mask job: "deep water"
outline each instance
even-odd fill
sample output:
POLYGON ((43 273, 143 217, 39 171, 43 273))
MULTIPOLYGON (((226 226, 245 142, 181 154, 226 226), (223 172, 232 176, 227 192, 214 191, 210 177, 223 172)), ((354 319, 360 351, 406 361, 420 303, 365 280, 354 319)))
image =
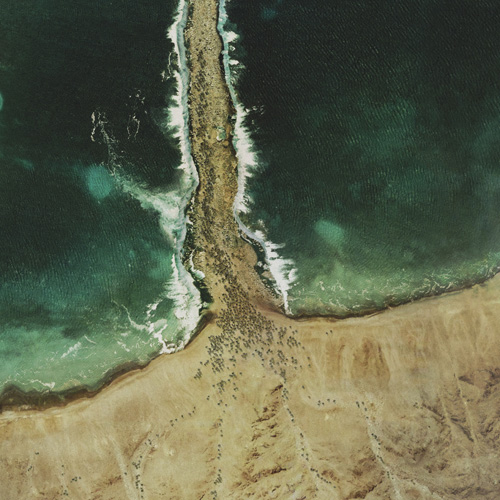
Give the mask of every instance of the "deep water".
POLYGON ((231 79, 247 115, 244 122, 257 154, 257 165, 249 169, 253 175, 246 183, 247 213, 239 212, 244 223, 280 247, 277 251, 282 261, 293 262, 295 275, 286 272, 282 278, 293 279, 287 294, 291 312, 345 315, 367 311, 472 284, 498 272, 500 259, 500 4, 495 1, 402 0, 397 2, 358 0, 228 0, 226 8, 229 21, 224 26, 230 42, 231 79))
POLYGON ((102 2, 97 0, 0 0, 0 388, 12 383, 26 390, 67 389, 81 385, 96 386, 109 371, 128 361, 143 363, 162 350, 184 343, 196 321, 200 299, 184 269, 178 267, 184 227, 183 209, 195 182, 187 170, 178 169, 183 161, 176 132, 169 124, 173 97, 178 90, 176 80, 177 56, 167 32, 174 20, 178 4, 177 0, 159 0, 102 2))

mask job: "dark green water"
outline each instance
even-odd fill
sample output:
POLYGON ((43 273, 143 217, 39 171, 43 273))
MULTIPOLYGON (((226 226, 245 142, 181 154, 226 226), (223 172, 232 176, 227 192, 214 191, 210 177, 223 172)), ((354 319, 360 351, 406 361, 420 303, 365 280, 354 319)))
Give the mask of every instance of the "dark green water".
MULTIPOLYGON (((292 313, 331 313, 342 316, 366 311, 475 283, 497 272, 500 261, 500 56, 500 5, 492 1, 407 0, 396 2, 309 0, 229 0, 225 37, 229 47, 232 86, 240 102, 237 146, 242 162, 241 174, 251 174, 237 204, 242 221, 267 243, 267 256, 292 313)), ((179 260, 185 227, 183 210, 196 181, 182 139, 172 121, 182 125, 173 98, 178 91, 176 51, 167 33, 176 16, 177 0, 118 1, 0 0, 0 389, 12 383, 26 390, 57 390, 98 385, 109 371, 127 362, 144 363, 161 351, 184 344, 196 324, 201 298, 179 260)))
POLYGON ((0 388, 11 383, 26 389, 65 389, 81 385, 95 386, 109 370, 129 361, 145 363, 168 344, 177 345, 184 341, 196 323, 200 299, 185 271, 175 264, 182 241, 184 200, 195 183, 186 171, 178 169, 183 160, 174 128, 168 126, 172 99, 177 90, 175 74, 177 57, 167 32, 173 21, 179 3, 175 0, 158 0, 105 2, 94 0, 0 0, 0 388))
POLYGON ((288 300, 293 313, 333 313, 341 316, 373 309, 464 286, 491 276, 500 267, 500 2, 492 1, 403 0, 398 2, 357 0, 231 0, 226 6, 229 20, 224 29, 240 34, 230 45, 230 58, 243 64, 231 64, 232 80, 242 105, 248 110, 245 123, 257 154, 257 166, 249 167, 254 176, 247 181, 248 211, 239 215, 252 230, 260 230, 270 242, 284 246, 275 251, 286 264, 282 270, 281 282, 289 281, 288 300), (293 264, 295 275, 288 272, 293 264))

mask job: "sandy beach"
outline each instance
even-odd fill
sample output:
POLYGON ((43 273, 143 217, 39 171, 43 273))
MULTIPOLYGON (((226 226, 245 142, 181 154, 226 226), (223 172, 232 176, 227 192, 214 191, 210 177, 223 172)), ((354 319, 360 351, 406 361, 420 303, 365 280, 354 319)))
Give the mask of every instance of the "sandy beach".
POLYGON ((217 0, 192 0, 185 37, 190 56, 191 84, 189 94, 191 147, 201 183, 190 208, 191 236, 195 267, 203 272, 212 301, 204 327, 184 351, 156 358, 147 367, 122 374, 92 397, 77 398, 62 406, 43 409, 4 405, 0 417, 0 498, 7 500, 35 498, 114 499, 354 499, 499 499, 500 466, 500 277, 462 291, 426 299, 369 316, 342 320, 327 318, 291 319, 281 312, 282 304, 261 282, 254 268, 256 257, 252 247, 242 240, 231 210, 237 189, 236 159, 232 144, 232 107, 220 60, 222 45, 217 30, 217 0), (227 139, 220 139, 219 129, 225 128, 227 139))

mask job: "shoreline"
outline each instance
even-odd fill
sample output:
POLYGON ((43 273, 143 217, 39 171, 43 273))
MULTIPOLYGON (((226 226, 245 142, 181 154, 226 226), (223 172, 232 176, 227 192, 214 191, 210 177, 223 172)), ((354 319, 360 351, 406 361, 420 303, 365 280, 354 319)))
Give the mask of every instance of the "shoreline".
MULTIPOLYGON (((181 349, 172 353, 160 353, 144 363, 134 362, 128 362, 111 369, 109 372, 95 388, 80 386, 59 392, 48 391, 42 392, 34 390, 30 391, 24 391, 13 384, 7 385, 0 395, 0 415, 4 412, 43 411, 52 408, 61 408, 79 400, 91 399, 112 385, 129 376, 133 377, 136 373, 146 370, 152 363, 165 356, 169 357, 189 349, 206 328, 217 320, 217 314, 212 311, 210 305, 202 311, 199 322, 185 346, 181 349)), ((339 317, 332 315, 309 315, 305 314, 289 315, 272 307, 267 303, 257 304, 259 310, 275 315, 282 316, 284 320, 288 320, 293 323, 305 325, 320 321, 326 325, 339 323, 350 320, 360 320, 375 317, 390 311, 395 311, 414 304, 423 304, 437 300, 442 297, 458 295, 468 290, 485 287, 492 281, 500 281, 500 273, 481 281, 459 289, 446 291, 436 295, 431 295, 397 305, 366 311, 362 313, 339 317)))
MULTIPOLYGON (((25 391, 12 384, 7 385, 0 395, 0 413, 16 411, 23 412, 29 410, 41 411, 55 407, 60 408, 79 400, 93 398, 112 384, 126 377, 131 376, 146 369, 154 362, 163 356, 171 356, 190 348, 192 343, 201 335, 207 326, 216 321, 217 315, 211 310, 210 305, 201 312, 199 322, 185 346, 181 349, 172 353, 160 353, 144 363, 134 362, 128 362, 108 371, 109 372, 95 388, 80 386, 59 392, 48 391, 44 392, 34 390, 25 391)), ((431 295, 399 304, 340 317, 332 315, 309 315, 305 314, 291 315, 276 310, 265 303, 258 305, 259 309, 268 313, 280 315, 289 320, 298 324, 305 324, 320 321, 326 324, 334 324, 348 320, 370 318, 414 304, 430 302, 445 296, 459 295, 465 291, 487 286, 492 280, 500 280, 500 276, 498 273, 490 277, 462 288, 446 291, 436 295, 431 295)))
POLYGON ((185 41, 189 51, 188 63, 190 78, 188 101, 191 151, 201 181, 190 204, 189 218, 192 223, 189 236, 195 268, 205 275, 203 282, 213 299, 213 306, 217 311, 224 301, 224 291, 220 281, 230 277, 238 281, 238 286, 259 303, 265 303, 279 310, 279 305, 260 280, 254 269, 257 259, 252 246, 241 238, 241 230, 233 215, 233 205, 238 192, 238 180, 237 176, 238 162, 233 144, 236 109, 227 86, 222 54, 223 41, 219 31, 219 1, 196 2, 189 1, 190 17, 185 30, 185 41), (225 132, 224 137, 219 139, 219 132, 222 128, 225 132))
POLYGON ((472 288, 431 297, 366 316, 337 320, 330 317, 288 318, 253 268, 258 259, 251 245, 243 240, 232 212, 237 185, 235 152, 230 141, 217 139, 220 126, 232 137, 231 106, 220 69, 221 41, 216 32, 218 0, 189 0, 192 20, 185 33, 191 48, 190 133, 193 154, 201 181, 189 206, 189 231, 186 239, 192 246, 193 268, 201 271, 212 301, 187 346, 173 355, 159 355, 142 368, 121 374, 89 397, 76 397, 62 406, 7 408, 0 415, 0 494, 3 500, 68 497, 83 500, 210 499, 239 500, 243 498, 342 500, 360 498, 375 500, 497 500, 500 496, 500 424, 497 411, 500 406, 500 275, 472 288))
MULTIPOLYGON (((0 394, 0 416, 5 412, 43 411, 52 408, 62 408, 77 401, 93 398, 111 385, 146 369, 155 361, 165 356, 170 356, 175 353, 160 353, 143 363, 131 361, 117 366, 109 371, 95 387, 79 386, 58 392, 49 390, 44 392, 33 390, 25 391, 12 384, 7 385, 0 394)), ((209 309, 204 309, 199 322, 185 346, 179 352, 189 348, 212 319, 213 315, 209 309)))
POLYGON ((0 482, 5 500, 43 497, 111 500, 118 498, 228 498, 276 498, 301 498, 343 500, 350 498, 433 500, 437 498, 496 500, 500 486, 493 481, 500 472, 498 457, 500 429, 496 415, 500 399, 500 344, 498 340, 500 281, 497 277, 483 286, 394 309, 369 317, 333 322, 322 319, 293 321, 280 313, 236 300, 210 321, 189 347, 171 356, 160 356, 141 370, 126 373, 92 398, 78 399, 63 407, 52 407, 42 411, 6 411, 0 415, 0 482))
MULTIPOLYGON (((186 350, 211 322, 215 322, 221 309, 232 305, 223 297, 227 291, 221 283, 228 277, 232 280, 239 300, 247 301, 262 310, 278 314, 291 321, 305 323, 320 320, 331 324, 355 318, 367 318, 412 304, 433 300, 484 285, 495 278, 497 274, 466 286, 395 304, 340 316, 332 314, 290 314, 271 284, 267 284, 255 268, 259 253, 267 254, 263 244, 244 231, 235 214, 235 206, 240 188, 237 152, 233 145, 237 111, 232 99, 223 58, 224 42, 221 32, 221 8, 218 0, 208 0, 198 3, 206 9, 199 17, 201 25, 206 16, 214 21, 201 35, 193 26, 192 17, 196 11, 193 0, 181 0, 178 10, 179 16, 168 31, 170 37, 182 27, 186 45, 193 49, 178 49, 179 59, 188 65, 188 79, 183 79, 181 67, 176 78, 180 81, 179 95, 175 98, 180 102, 187 95, 188 107, 189 141, 183 147, 184 164, 193 164, 199 182, 185 208, 184 218, 191 222, 184 227, 182 262, 185 272, 190 274, 202 300, 211 299, 207 306, 202 308, 199 320, 183 348, 168 355, 186 350), (227 137, 223 142, 217 139, 209 120, 199 121, 200 109, 212 120, 225 128, 227 137), (198 85, 193 73, 201 75, 201 79, 212 78, 214 85, 207 90, 198 85), (190 259, 196 263, 192 268, 203 272, 205 279, 195 276, 187 263, 190 259), (189 31, 196 31, 199 44, 193 43, 193 35, 190 39, 189 31), (206 51, 205 40, 214 41, 210 51, 206 51), (210 248, 217 256, 209 256, 201 249, 210 248), (205 58, 210 56, 212 62, 206 63, 205 58), (229 245, 220 244, 224 240, 229 240, 229 245), (198 137, 206 137, 201 142, 198 137)), ((91 398, 119 379, 143 370, 164 354, 160 352, 145 363, 129 362, 112 368, 95 387, 80 386, 58 392, 25 391, 11 383, 0 392, 0 414, 5 411, 43 410, 52 407, 61 407, 77 400, 91 398)))
POLYGON ((288 303, 288 292, 295 279, 297 272, 293 260, 281 257, 275 250, 280 247, 272 242, 260 231, 253 230, 242 222, 240 215, 246 213, 248 209, 247 181, 253 176, 253 171, 258 169, 258 154, 246 123, 247 111, 239 100, 237 91, 232 82, 231 63, 230 50, 231 44, 241 36, 234 32, 225 31, 225 26, 228 21, 226 6, 227 0, 219 0, 217 28, 222 44, 221 58, 222 62, 222 70, 232 105, 234 109, 234 117, 233 121, 234 135, 231 140, 238 161, 237 180, 238 187, 233 202, 233 215, 239 227, 243 239, 247 240, 257 254, 259 261, 265 268, 263 272, 259 272, 261 279, 266 281, 266 285, 272 286, 272 293, 281 296, 283 303, 283 312, 289 316, 291 312, 288 303), (268 273, 267 277, 262 275, 268 273))

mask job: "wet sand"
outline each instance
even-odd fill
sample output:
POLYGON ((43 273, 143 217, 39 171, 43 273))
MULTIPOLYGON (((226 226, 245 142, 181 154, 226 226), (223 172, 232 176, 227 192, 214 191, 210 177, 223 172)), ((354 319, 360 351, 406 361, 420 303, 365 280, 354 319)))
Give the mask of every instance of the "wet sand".
POLYGON ((200 174, 200 185, 190 212, 195 267, 203 271, 213 300, 207 325, 183 352, 160 356, 144 369, 125 373, 91 398, 77 399, 64 406, 38 410, 7 407, 0 416, 0 498, 169 499, 317 498, 322 499, 500 499, 500 420, 500 277, 464 291, 423 300, 367 317, 337 321, 329 318, 289 319, 280 312, 280 303, 262 284, 253 268, 256 258, 252 248, 241 239, 231 211, 236 189, 236 158, 230 142, 232 109, 220 61, 221 42, 216 31, 217 0, 193 0, 186 38, 190 53, 191 86, 190 91, 191 140, 194 159, 200 174), (229 141, 217 141, 217 126, 226 128, 229 141))

